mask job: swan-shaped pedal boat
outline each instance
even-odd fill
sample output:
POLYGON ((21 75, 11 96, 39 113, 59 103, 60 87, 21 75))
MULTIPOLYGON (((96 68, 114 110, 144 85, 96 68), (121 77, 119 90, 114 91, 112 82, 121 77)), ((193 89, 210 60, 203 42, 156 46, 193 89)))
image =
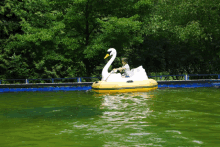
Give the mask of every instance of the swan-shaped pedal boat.
POLYGON ((117 54, 116 50, 113 48, 109 48, 111 49, 108 49, 109 54, 106 55, 104 59, 108 57, 108 56, 112 56, 112 57, 105 66, 102 71, 102 79, 101 81, 97 81, 92 84, 92 90, 99 93, 112 93, 135 92, 144 92, 157 89, 158 88, 158 84, 155 80, 151 79, 148 79, 148 77, 146 73, 144 68, 141 66, 140 66, 137 68, 131 70, 129 74, 129 77, 121 77, 123 76, 119 73, 116 73, 114 70, 109 73, 108 74, 108 70, 110 66, 115 59, 117 54))

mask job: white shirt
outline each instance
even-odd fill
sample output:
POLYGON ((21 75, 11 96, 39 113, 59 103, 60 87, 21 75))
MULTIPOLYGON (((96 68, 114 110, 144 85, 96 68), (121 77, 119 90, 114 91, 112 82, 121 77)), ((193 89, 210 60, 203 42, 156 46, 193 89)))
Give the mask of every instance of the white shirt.
POLYGON ((128 64, 126 64, 121 68, 125 68, 125 73, 128 77, 129 76, 130 68, 128 64))

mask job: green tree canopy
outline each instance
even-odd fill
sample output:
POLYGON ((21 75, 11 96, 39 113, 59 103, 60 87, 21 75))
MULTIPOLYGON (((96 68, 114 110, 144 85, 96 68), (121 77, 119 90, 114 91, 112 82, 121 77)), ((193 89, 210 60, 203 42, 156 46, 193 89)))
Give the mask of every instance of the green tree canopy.
POLYGON ((0 78, 49 78, 54 77, 97 76, 101 76, 101 71, 106 62, 103 58, 108 48, 115 47, 119 55, 112 66, 121 66, 120 57, 128 57, 132 69, 142 64, 147 72, 169 72, 170 74, 193 73, 214 73, 219 72, 220 40, 219 37, 220 5, 218 0, 209 1, 195 0, 183 0, 181 1, 173 0, 72 0, 5 0, 0 3, 0 29, 1 33, 0 40, 0 78))

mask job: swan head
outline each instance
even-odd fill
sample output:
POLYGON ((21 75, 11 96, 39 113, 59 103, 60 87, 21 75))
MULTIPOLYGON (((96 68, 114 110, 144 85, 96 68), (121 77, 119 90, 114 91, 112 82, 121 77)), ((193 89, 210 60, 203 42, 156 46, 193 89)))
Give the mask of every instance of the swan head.
POLYGON ((111 74, 112 73, 108 73, 108 70, 110 66, 116 57, 117 53, 115 49, 114 48, 110 48, 106 51, 109 53, 105 56, 104 60, 105 59, 109 56, 113 56, 112 57, 105 66, 102 71, 102 81, 105 81, 111 74))
POLYGON ((107 55, 103 58, 105 59, 109 56, 116 55, 117 53, 115 49, 114 48, 110 48, 107 50, 108 54, 105 54, 107 55))

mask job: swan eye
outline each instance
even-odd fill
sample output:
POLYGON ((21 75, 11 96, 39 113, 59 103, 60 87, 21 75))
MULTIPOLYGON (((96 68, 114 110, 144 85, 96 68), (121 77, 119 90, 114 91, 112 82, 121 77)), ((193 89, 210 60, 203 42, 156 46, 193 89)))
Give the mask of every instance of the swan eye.
POLYGON ((110 55, 111 55, 111 51, 106 52, 110 55))

